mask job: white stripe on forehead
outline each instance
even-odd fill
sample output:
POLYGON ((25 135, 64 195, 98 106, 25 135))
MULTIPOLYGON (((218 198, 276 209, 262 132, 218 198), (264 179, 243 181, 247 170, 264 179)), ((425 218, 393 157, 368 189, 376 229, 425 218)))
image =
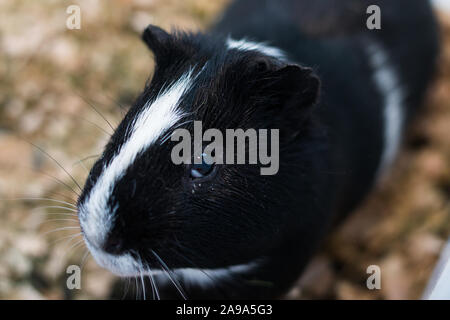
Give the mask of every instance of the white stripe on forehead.
POLYGON ((174 83, 167 88, 152 102, 148 102, 143 106, 142 110, 131 125, 128 131, 128 138, 113 157, 107 166, 105 165, 101 174, 92 189, 87 199, 80 207, 80 216, 83 230, 90 241, 100 247, 112 225, 116 208, 108 208, 108 200, 110 199, 115 183, 122 177, 138 155, 154 143, 171 127, 175 124, 183 117, 183 113, 177 108, 180 100, 184 93, 188 91, 192 84, 193 80, 193 70, 191 69, 187 73, 182 76, 174 83))
POLYGON ((275 47, 269 46, 264 43, 259 43, 251 41, 244 39, 239 40, 235 40, 228 36, 227 41, 227 45, 229 49, 234 49, 246 51, 257 51, 266 55, 274 57, 283 60, 285 59, 285 55, 283 51, 275 47))

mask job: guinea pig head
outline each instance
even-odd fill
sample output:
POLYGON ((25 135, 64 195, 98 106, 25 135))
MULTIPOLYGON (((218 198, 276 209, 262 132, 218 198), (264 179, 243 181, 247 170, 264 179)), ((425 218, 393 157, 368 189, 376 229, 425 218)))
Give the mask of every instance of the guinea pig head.
MULTIPOLYGON (((291 212, 302 208, 292 208, 293 203, 298 204, 298 185, 309 191, 311 181, 302 178, 312 165, 310 151, 300 146, 311 137, 312 126, 311 113, 318 96, 319 81, 310 69, 289 63, 269 47, 247 44, 216 36, 175 32, 169 33, 155 26, 148 26, 143 35, 144 41, 154 54, 156 65, 153 76, 115 131, 100 157, 91 170, 78 202, 79 218, 84 238, 95 260, 102 266, 121 276, 134 276, 168 267, 176 270, 185 268, 214 269, 250 264, 263 258, 277 247, 294 220, 291 212), (261 175, 262 163, 211 163, 204 158, 198 163, 173 163, 173 149, 179 142, 171 138, 178 129, 184 129, 192 135, 191 145, 195 148, 194 132, 196 123, 201 123, 202 130, 215 129, 226 137, 226 129, 258 130, 267 128, 268 136, 275 128, 279 133, 279 167, 275 174, 261 175)), ((252 149, 246 145, 245 152, 247 156, 252 149)), ((230 152, 230 145, 225 145, 224 152, 230 152)))

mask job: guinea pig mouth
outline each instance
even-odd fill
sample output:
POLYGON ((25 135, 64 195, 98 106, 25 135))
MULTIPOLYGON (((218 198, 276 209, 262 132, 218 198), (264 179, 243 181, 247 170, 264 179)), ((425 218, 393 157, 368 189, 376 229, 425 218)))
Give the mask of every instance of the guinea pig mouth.
MULTIPOLYGON (((119 255, 113 255, 95 247, 86 240, 86 244, 91 253, 98 265, 121 277, 130 277, 156 275, 164 274, 164 270, 157 268, 146 268, 145 265, 130 253, 119 255)), ((258 266, 257 260, 249 263, 240 265, 229 266, 225 268, 211 269, 180 268, 171 270, 176 274, 182 277, 185 281, 193 283, 207 283, 214 279, 218 279, 230 276, 232 274, 246 272, 258 266)))

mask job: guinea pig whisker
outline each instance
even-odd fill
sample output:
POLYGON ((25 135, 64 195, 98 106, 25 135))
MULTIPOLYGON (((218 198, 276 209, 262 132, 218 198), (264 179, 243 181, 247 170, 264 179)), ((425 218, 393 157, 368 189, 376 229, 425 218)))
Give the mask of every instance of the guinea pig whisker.
POLYGON ((127 108, 122 105, 117 99, 115 99, 107 94, 102 94, 106 97, 112 102, 118 106, 121 111, 122 117, 126 115, 125 114, 127 110, 127 108))
POLYGON ((85 165, 84 162, 78 162, 83 168, 86 172, 89 176, 89 171, 85 165))
POLYGON ((89 256, 90 258, 90 253, 89 249, 86 248, 86 250, 84 254, 80 263, 80 271, 82 271, 88 259, 89 256))
POLYGON ((144 279, 142 269, 139 270, 140 276, 142 287, 143 300, 146 300, 146 292, 144 279))
POLYGON ((156 295, 156 300, 160 300, 159 291, 157 287, 157 284, 150 268, 150 266, 148 266, 149 273, 148 271, 150 281, 152 288, 153 293, 154 293, 153 298, 154 300, 156 295))
MULTIPOLYGON (((20 166, 24 168, 25 168, 33 173, 37 173, 41 175, 43 175, 53 180, 66 188, 70 191, 73 192, 78 198, 81 194, 78 192, 73 188, 69 185, 60 179, 48 173, 38 169, 33 168, 26 166, 20 166)), ((42 148, 40 148, 31 142, 23 138, 21 139, 24 140, 24 141, 40 151, 42 153, 54 161, 57 161, 48 156, 50 155, 44 153, 42 148)), ((66 171, 65 173, 70 177, 70 176, 66 171)), ((66 197, 68 196, 63 196, 66 197)))
POLYGON ((157 253, 153 250, 151 250, 152 253, 159 262, 163 269, 165 273, 168 277, 169 279, 180 294, 184 300, 188 300, 179 282, 175 277, 175 276, 172 271, 157 253))
POLYGON ((77 234, 74 235, 72 235, 69 239, 65 241, 63 245, 68 245, 70 244, 69 250, 70 249, 72 248, 72 245, 79 244, 81 239, 84 239, 82 238, 80 239, 76 237, 80 236, 77 234), (71 242, 76 239, 75 244, 71 242))
MULTIPOLYGON (((159 292, 157 286, 156 282, 154 278, 149 264, 147 264, 146 268, 148 269, 147 273, 149 276, 150 282, 152 289, 152 290, 153 297, 154 301, 156 296, 156 300, 160 300, 159 292)), ((143 263, 142 259, 139 253, 136 252, 137 257, 139 261, 138 260, 140 272, 142 275, 142 272, 145 267, 143 263)))
MULTIPOLYGON (((80 245, 83 245, 84 243, 84 239, 82 239, 74 243, 68 248, 66 252, 63 256, 63 257, 68 254, 72 252, 75 252, 78 247, 79 249, 80 245)), ((69 244, 71 242, 70 240, 69 244)))
POLYGON ((87 156, 77 161, 73 164, 73 166, 77 165, 79 163, 86 161, 90 159, 99 157, 102 154, 97 154, 93 155, 87 156))
MULTIPOLYGON (((191 260, 184 255, 179 252, 178 251, 171 248, 170 249, 171 251, 176 254, 183 259, 188 263, 194 268, 197 269, 210 279, 210 280, 214 282, 216 280, 210 274, 201 268, 200 268, 191 260)), ((179 243, 176 244, 182 249, 189 250, 188 248, 184 246, 179 243)))
MULTIPOLYGON (((144 301, 145 299, 145 286, 143 278, 143 271, 144 265, 143 267, 143 262, 140 255, 137 251, 133 250, 132 249, 132 253, 134 253, 136 257, 137 263, 138 264, 137 266, 139 274, 139 275, 136 276, 136 284, 138 284, 138 278, 140 275, 140 279, 142 284, 142 291, 144 295, 144 301)), ((153 297, 154 300, 154 295, 153 284, 151 283, 152 287, 153 297)), ((137 286, 137 293, 141 291, 139 290, 138 289, 139 287, 137 286)), ((137 294, 136 298, 136 300, 138 296, 137 294)))
POLYGON ((67 216, 78 217, 78 215, 76 214, 71 213, 59 212, 53 212, 49 213, 45 213, 48 215, 60 215, 67 216))
POLYGON ((43 235, 48 235, 48 234, 60 231, 68 230, 73 229, 78 229, 79 231, 80 227, 78 226, 79 227, 72 226, 74 227, 71 226, 67 227, 63 227, 55 229, 49 231, 44 233, 43 235))
MULTIPOLYGON (((76 236, 73 236, 69 239, 64 242, 63 246, 70 245, 68 244, 72 243, 73 240, 77 239, 77 236, 79 235, 74 235, 76 236)), ((78 240, 77 245, 79 242, 78 240)))
MULTIPOLYGON (((59 258, 61 262, 64 258, 65 257, 70 253, 75 252, 77 248, 84 244, 84 240, 83 238, 71 244, 69 248, 65 251, 63 255, 59 257, 59 258)), ((64 243, 64 246, 69 244, 75 239, 77 235, 72 235, 72 237, 64 243)))
POLYGON ((39 209, 61 209, 76 213, 78 213, 78 211, 72 208, 67 207, 63 206, 56 206, 50 205, 52 206, 40 206, 32 209, 31 212, 33 212, 39 209))
POLYGON ((85 161, 90 159, 92 158, 96 158, 100 156, 100 154, 98 154, 94 155, 88 156, 73 163, 72 167, 74 167, 79 164, 86 170, 87 174, 89 174, 89 170, 87 168, 84 163, 85 161))
POLYGON ((78 198, 80 195, 80 193, 79 193, 73 188, 66 183, 60 179, 52 175, 45 172, 39 171, 37 171, 37 172, 50 178, 61 185, 65 187, 70 191, 73 192, 78 198))
POLYGON ((85 118, 80 116, 72 115, 73 116, 82 120, 90 124, 96 128, 101 131, 109 137, 113 136, 111 135, 113 134, 109 132, 104 129, 94 122, 89 120, 85 118))
POLYGON ((78 233, 73 234, 66 236, 62 237, 56 240, 51 243, 52 245, 63 240, 70 238, 69 240, 71 240, 80 235, 82 235, 82 233, 80 232, 78 233))
POLYGON ((75 219, 63 218, 57 218, 53 219, 49 219, 44 222, 59 221, 67 221, 74 222, 78 223, 79 221, 75 219))
POLYGON ((83 117, 69 112, 70 113, 65 113, 63 114, 72 117, 70 118, 75 118, 86 122, 102 132, 103 133, 110 137, 112 136, 112 133, 109 132, 100 126, 96 123, 90 120, 83 117))
POLYGON ((122 296, 121 300, 124 300, 128 293, 130 286, 131 282, 131 278, 127 278, 126 280, 126 284, 124 292, 122 296))
POLYGON ((6 199, 2 199, 0 200, 7 201, 49 201, 62 204, 65 204, 74 208, 77 208, 74 204, 64 201, 56 199, 41 197, 22 197, 18 198, 6 199))
POLYGON ((113 131, 113 132, 115 131, 114 128, 104 115, 98 110, 97 109, 89 100, 80 94, 76 93, 80 98, 84 101, 106 122, 113 131))
MULTIPOLYGON (((51 190, 50 195, 60 196, 59 197, 65 198, 65 201, 69 204, 70 204, 75 207, 76 207, 76 199, 74 199, 70 196, 65 194, 54 191, 52 191, 51 190)), ((63 201, 60 199, 52 199, 52 200, 63 201)), ((52 198, 48 198, 50 199, 52 198)))
POLYGON ((155 292, 155 288, 154 287, 153 282, 149 276, 149 278, 152 291, 152 299, 155 300, 155 296, 156 296, 155 292))
POLYGON ((64 166, 61 165, 55 158, 42 148, 35 144, 26 140, 25 140, 33 146, 40 151, 50 159, 54 161, 67 175, 75 184, 79 189, 81 192, 83 191, 81 187, 74 177, 66 170, 64 166))
POLYGON ((136 275, 135 280, 135 300, 138 300, 139 287, 137 277, 136 275))
MULTIPOLYGON (((71 244, 69 248, 65 251, 63 255, 59 257, 60 261, 61 263, 65 257, 68 256, 69 256, 70 259, 71 254, 75 253, 78 248, 84 244, 84 239, 82 238, 81 240, 74 242, 76 243, 71 244)), ((67 244, 71 242, 76 238, 71 238, 67 243, 67 244)))
POLYGON ((183 122, 179 124, 175 127, 168 133, 163 137, 161 142, 160 145, 163 145, 171 136, 172 132, 181 126, 188 123, 195 121, 193 120, 189 120, 184 122, 183 122))

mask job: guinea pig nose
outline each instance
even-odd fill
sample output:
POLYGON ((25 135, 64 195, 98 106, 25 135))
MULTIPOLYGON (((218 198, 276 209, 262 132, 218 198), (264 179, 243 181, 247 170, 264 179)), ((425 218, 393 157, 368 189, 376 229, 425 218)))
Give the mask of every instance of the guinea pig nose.
POLYGON ((103 245, 103 250, 108 253, 115 255, 119 255, 125 251, 124 249, 123 240, 116 236, 109 236, 106 241, 103 245))

